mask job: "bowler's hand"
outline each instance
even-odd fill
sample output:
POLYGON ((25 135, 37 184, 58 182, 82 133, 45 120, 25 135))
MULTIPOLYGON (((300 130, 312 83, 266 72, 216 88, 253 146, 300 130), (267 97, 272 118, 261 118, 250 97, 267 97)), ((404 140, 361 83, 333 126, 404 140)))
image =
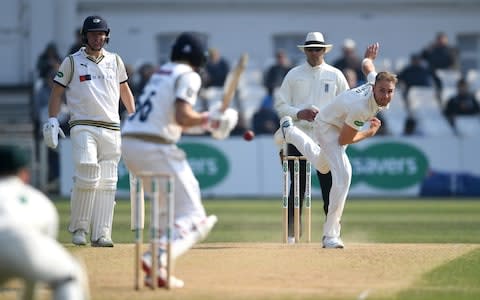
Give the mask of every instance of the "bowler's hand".
POLYGON ((367 48, 365 52, 364 58, 367 58, 373 60, 377 57, 379 50, 379 44, 378 42, 376 43, 370 44, 367 48))
POLYGON ((311 122, 313 121, 318 113, 319 109, 313 106, 312 107, 300 110, 297 114, 297 118, 300 120, 305 120, 311 122))
POLYGON ((381 126, 381 121, 377 118, 375 117, 370 120, 370 126, 369 131, 371 132, 371 136, 374 136, 377 132, 381 126))

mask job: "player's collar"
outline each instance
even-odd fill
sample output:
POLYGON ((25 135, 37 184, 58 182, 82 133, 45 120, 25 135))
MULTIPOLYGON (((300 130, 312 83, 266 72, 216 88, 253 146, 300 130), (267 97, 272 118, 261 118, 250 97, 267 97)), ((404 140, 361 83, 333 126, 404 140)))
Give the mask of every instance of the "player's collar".
POLYGON ((86 51, 86 48, 84 47, 80 49, 85 57, 93 62, 98 64, 104 57, 104 53, 103 49, 99 51, 101 52, 99 56, 97 57, 89 55, 86 51))

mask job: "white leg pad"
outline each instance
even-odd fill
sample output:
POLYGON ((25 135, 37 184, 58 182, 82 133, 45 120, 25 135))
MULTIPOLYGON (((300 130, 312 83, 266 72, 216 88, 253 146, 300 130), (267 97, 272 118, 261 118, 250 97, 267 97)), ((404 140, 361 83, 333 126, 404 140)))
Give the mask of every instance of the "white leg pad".
POLYGON ((76 166, 74 185, 71 198, 71 219, 68 231, 73 232, 79 229, 83 229, 84 231, 89 232, 90 223, 95 195, 95 190, 98 185, 100 176, 98 164, 81 164, 76 166))
POLYGON ((96 192, 92 215, 92 229, 91 240, 94 241, 98 240, 102 236, 108 239, 111 239, 111 231, 113 220, 114 209, 115 203, 115 190, 97 190, 96 192))

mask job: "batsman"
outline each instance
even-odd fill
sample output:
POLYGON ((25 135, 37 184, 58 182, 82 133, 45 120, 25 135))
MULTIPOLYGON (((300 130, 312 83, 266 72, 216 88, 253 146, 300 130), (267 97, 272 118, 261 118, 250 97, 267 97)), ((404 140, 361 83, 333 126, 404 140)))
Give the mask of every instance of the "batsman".
POLYGON ((104 46, 108 43, 110 30, 105 20, 99 16, 90 16, 85 19, 82 29, 83 47, 77 52, 64 59, 54 79, 54 84, 49 101, 49 119, 43 129, 44 141, 50 148, 57 148, 58 136, 64 136, 56 117, 59 113, 63 94, 66 93, 67 105, 70 112, 70 132, 72 144, 74 172, 74 185, 71 197, 71 216, 69 231, 73 233, 72 242, 76 245, 87 245, 87 234, 91 231, 91 245, 98 247, 113 247, 112 236, 112 228, 117 179, 117 166, 120 159, 120 147, 121 141, 120 130, 119 99, 121 99, 130 115, 135 111, 134 99, 127 82, 128 78, 123 61, 117 54, 105 50, 104 46))
MULTIPOLYGON (((196 33, 186 32, 178 36, 171 49, 171 61, 164 64, 152 76, 138 99, 136 113, 127 119, 122 129, 122 153, 125 163, 132 175, 139 176, 144 173, 157 174, 171 174, 174 178, 174 207, 174 227, 172 247, 172 257, 176 258, 185 253, 195 244, 204 239, 209 233, 217 221, 217 217, 213 215, 208 216, 202 203, 199 183, 188 162, 185 152, 176 145, 185 131, 201 134, 209 131, 214 139, 226 139, 238 121, 238 112, 230 108, 215 107, 208 111, 198 112, 194 108, 201 85, 200 71, 207 59, 205 45, 196 33)), ((143 267, 146 274, 145 283, 149 285, 154 284, 162 288, 167 284, 165 274, 165 247, 161 238, 158 278, 151 278, 152 261, 150 252, 146 252, 143 257, 143 267)), ((183 281, 172 277, 167 286, 179 288, 183 286, 183 281)))

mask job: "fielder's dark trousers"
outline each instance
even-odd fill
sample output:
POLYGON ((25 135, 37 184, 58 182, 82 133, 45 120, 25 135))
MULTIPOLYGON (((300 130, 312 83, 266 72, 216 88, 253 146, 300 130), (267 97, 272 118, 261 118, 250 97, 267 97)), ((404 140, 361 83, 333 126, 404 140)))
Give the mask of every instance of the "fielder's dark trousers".
MULTIPOLYGON (((293 159, 288 161, 290 179, 290 183, 288 201, 288 236, 294 236, 294 163, 293 159)), ((329 199, 330 192, 332 185, 332 180, 331 171, 326 174, 321 174, 317 169, 316 173, 319 181, 321 189, 323 201, 323 207, 325 215, 326 215, 328 211, 329 199)), ((299 183, 300 191, 300 224, 302 224, 302 218, 303 204, 305 196, 306 180, 306 160, 300 160, 300 185, 299 183)), ((303 156, 294 145, 288 143, 288 147, 287 151, 289 156, 303 156)), ((299 226, 302 228, 302 225, 299 226)))

